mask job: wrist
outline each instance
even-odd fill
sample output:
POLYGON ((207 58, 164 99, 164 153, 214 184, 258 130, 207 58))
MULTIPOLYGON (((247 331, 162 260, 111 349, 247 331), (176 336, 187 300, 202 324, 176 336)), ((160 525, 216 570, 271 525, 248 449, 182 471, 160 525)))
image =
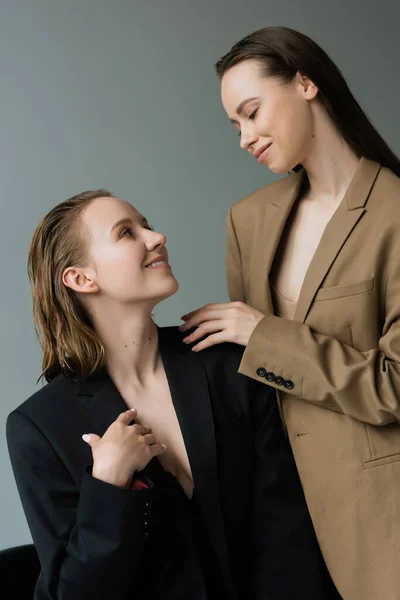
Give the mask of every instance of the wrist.
POLYGON ((129 475, 120 474, 115 472, 111 473, 104 469, 93 467, 92 472, 92 476, 98 479, 115 486, 123 488, 130 489, 132 483, 133 473, 129 475))

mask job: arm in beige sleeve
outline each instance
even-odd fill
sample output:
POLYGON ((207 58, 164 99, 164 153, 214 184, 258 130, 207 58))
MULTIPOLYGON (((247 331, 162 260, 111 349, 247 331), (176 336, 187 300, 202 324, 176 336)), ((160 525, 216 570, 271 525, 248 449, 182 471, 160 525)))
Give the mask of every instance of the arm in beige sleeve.
POLYGON ((242 262, 239 245, 236 234, 232 218, 232 209, 230 209, 228 213, 227 220, 226 254, 226 268, 228 292, 231 301, 240 301, 245 302, 245 292, 242 266, 242 262))
MULTIPOLYGON (((329 336, 315 332, 306 324, 285 319, 269 314, 258 323, 250 339, 239 368, 239 372, 306 401, 330 410, 348 415, 358 420, 378 426, 400 421, 400 261, 397 261, 391 271, 386 290, 386 309, 382 331, 378 347, 362 352, 329 336), (275 376, 275 380, 271 382, 256 373, 261 368, 275 376), (285 381, 294 384, 291 389, 285 388, 285 381)), ((245 296, 240 251, 232 219, 229 213, 227 239, 228 265, 227 274, 229 294, 232 301, 245 301, 245 296)))

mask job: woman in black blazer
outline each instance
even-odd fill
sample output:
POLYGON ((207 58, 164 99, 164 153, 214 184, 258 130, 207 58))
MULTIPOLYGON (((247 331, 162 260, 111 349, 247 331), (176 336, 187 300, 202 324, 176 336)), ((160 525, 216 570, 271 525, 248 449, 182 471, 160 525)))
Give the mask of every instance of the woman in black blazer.
POLYGON ((323 564, 290 450, 282 429, 274 398, 270 389, 237 373, 242 351, 229 343, 196 356, 182 342, 178 328, 159 328, 151 318, 154 306, 177 290, 177 282, 169 268, 164 236, 152 231, 143 217, 131 205, 103 190, 82 193, 56 206, 40 223, 31 242, 29 265, 35 323, 43 349, 43 378, 48 383, 12 412, 7 419, 7 442, 16 482, 42 570, 36 586, 35 600, 108 600, 137 599, 190 600, 231 599, 314 600, 337 597, 323 564))

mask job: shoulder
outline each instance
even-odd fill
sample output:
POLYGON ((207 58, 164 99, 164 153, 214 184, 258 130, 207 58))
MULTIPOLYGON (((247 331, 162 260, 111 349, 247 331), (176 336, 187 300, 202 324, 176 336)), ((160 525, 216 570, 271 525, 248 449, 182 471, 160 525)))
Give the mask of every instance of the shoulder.
POLYGON ((171 345, 173 344, 179 348, 180 352, 186 356, 200 357, 201 360, 209 365, 213 365, 223 371, 234 372, 238 369, 244 352, 244 348, 236 344, 230 343, 217 344, 198 353, 192 353, 192 347, 196 344, 187 345, 182 341, 188 334, 188 332, 180 332, 178 326, 170 326, 168 327, 159 327, 158 329, 160 338, 163 342, 167 341, 171 345))
POLYGON ((203 360, 217 368, 219 373, 225 373, 229 375, 236 375, 240 365, 244 351, 244 347, 238 345, 233 343, 222 343, 203 350, 198 354, 202 354, 203 360))
POLYGON ((399 209, 400 197, 400 178, 387 168, 381 167, 373 188, 373 195, 379 202, 382 208, 386 207, 396 209, 396 214, 400 213, 399 209))
POLYGON ((19 405, 8 415, 7 420, 8 423, 15 420, 20 420, 24 418, 34 423, 39 427, 41 422, 56 417, 62 420, 65 413, 65 407, 69 404, 73 403, 73 400, 76 396, 75 389, 76 383, 62 375, 59 375, 50 382, 45 384, 38 390, 19 405))
POLYGON ((389 169, 385 167, 381 167, 377 180, 378 183, 384 186, 390 191, 396 193, 400 193, 400 177, 399 177, 389 169))
POLYGON ((400 178, 387 168, 381 167, 375 181, 365 207, 371 224, 372 235, 376 236, 376 231, 380 232, 379 238, 381 244, 387 244, 387 247, 391 249, 393 260, 398 261, 398 253, 400 249, 400 178))

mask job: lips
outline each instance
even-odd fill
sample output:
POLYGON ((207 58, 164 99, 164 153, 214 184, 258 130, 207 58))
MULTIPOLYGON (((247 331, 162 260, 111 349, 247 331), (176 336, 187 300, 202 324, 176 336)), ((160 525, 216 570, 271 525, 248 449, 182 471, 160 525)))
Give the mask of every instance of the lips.
POLYGON ((159 255, 155 257, 145 265, 145 268, 149 267, 153 264, 157 262, 166 262, 164 263, 168 264, 168 257, 165 255, 159 255))
POLYGON ((258 149, 254 154, 254 155, 257 159, 259 163, 263 162, 264 159, 268 150, 272 144, 272 142, 271 142, 267 144, 258 149))

